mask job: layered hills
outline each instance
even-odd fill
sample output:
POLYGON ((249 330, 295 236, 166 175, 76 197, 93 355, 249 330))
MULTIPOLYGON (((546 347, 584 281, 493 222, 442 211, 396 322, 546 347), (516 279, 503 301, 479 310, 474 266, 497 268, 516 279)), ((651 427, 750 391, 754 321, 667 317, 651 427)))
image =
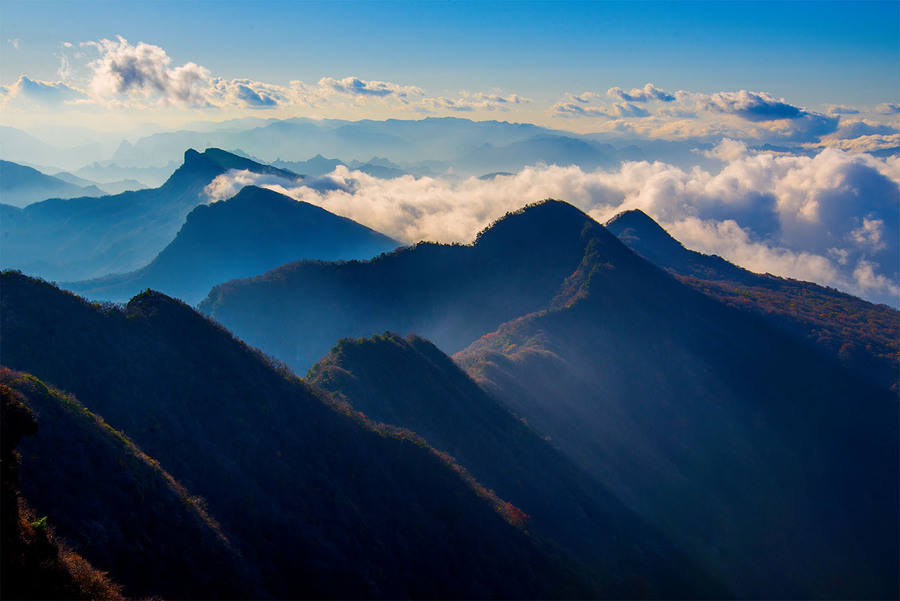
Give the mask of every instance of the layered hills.
POLYGON ((570 563, 591 575, 604 597, 618 598, 653 597, 721 597, 729 594, 681 554, 679 550, 644 523, 519 418, 473 382, 450 358, 428 341, 413 335, 402 338, 392 332, 366 339, 344 339, 310 370, 308 381, 332 392, 352 409, 364 413, 369 419, 415 431, 436 448, 452 455, 473 477, 525 512, 529 531, 558 545, 570 563))
POLYGON ((467 372, 633 510, 656 527, 740 597, 890 597, 898 594, 898 418, 896 397, 839 364, 837 360, 758 315, 728 307, 684 285, 651 264, 598 237, 591 242, 582 262, 549 309, 513 320, 455 356, 467 372))
POLYGON ((0 288, 4 363, 73 393, 89 409, 124 434, 195 495, 199 494, 261 588, 259 596, 284 598, 367 597, 531 598, 597 596, 577 575, 544 552, 529 535, 511 523, 515 511, 413 435, 383 428, 344 412, 323 392, 301 381, 184 304, 154 292, 142 293, 121 309, 90 304, 51 285, 13 272, 4 272, 0 288))
POLYGON ((576 268, 584 253, 587 232, 601 227, 569 204, 549 200, 505 217, 482 233, 472 245, 444 245, 424 242, 365 262, 327 263, 306 261, 289 264, 258 277, 225 283, 213 289, 198 307, 252 345, 287 362, 293 368, 303 373, 341 337, 370 336, 387 330, 405 333, 414 332, 436 343, 444 352, 456 352, 509 319, 544 308, 553 297, 559 284, 576 268))
POLYGON ((210 148, 201 153, 191 150, 184 153, 184 162, 160 188, 132 191, 96 198, 50 199, 19 208, 0 204, 0 234, 3 240, 2 267, 20 269, 37 276, 53 279, 72 281, 131 271, 147 264, 175 237, 188 213, 207 199, 202 194, 205 187, 218 175, 230 169, 242 169, 296 179, 295 174, 257 163, 217 149, 210 148))
POLYGON ((333 261, 370 258, 398 247, 399 243, 351 220, 334 215, 320 208, 262 188, 247 186, 231 199, 197 207, 189 215, 174 240, 148 265, 136 271, 87 281, 65 284, 66 288, 92 299, 124 302, 142 290, 151 288, 194 305, 203 299, 214 285, 228 280, 256 275, 302 258, 333 261))
POLYGON ((87 196, 101 196, 105 192, 93 185, 77 185, 56 177, 45 174, 35 169, 8 161, 0 161, 0 202, 17 207, 23 207, 31 203, 51 198, 69 198, 87 196))

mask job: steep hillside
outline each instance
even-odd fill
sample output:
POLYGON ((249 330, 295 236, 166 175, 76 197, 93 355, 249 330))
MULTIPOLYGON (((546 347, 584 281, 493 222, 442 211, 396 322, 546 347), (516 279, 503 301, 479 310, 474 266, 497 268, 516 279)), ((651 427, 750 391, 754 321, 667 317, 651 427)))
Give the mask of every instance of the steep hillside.
POLYGON ((23 437, 35 435, 38 423, 18 392, 0 383, 0 579, 0 580, 0 588, 5 598, 26 599, 90 599, 117 601, 123 599, 121 588, 55 537, 46 516, 39 518, 19 493, 19 454, 16 448, 23 437))
POLYGON ((201 311, 216 319, 247 342, 284 361, 300 372, 305 371, 341 337, 369 336, 388 330, 403 333, 415 332, 435 342, 444 351, 453 353, 511 318, 543 308, 551 300, 560 283, 574 271, 584 253, 586 235, 602 228, 580 211, 561 201, 545 201, 503 218, 481 234, 472 246, 421 243, 366 262, 328 263, 301 262, 284 266, 257 278, 229 282, 215 288, 199 306, 201 311))
POLYGON ((36 420, 37 433, 21 441, 21 492, 35 512, 45 517, 78 553, 104 572, 113 573, 129 597, 199 598, 252 597, 256 591, 238 554, 202 508, 202 499, 192 497, 184 488, 126 438, 83 407, 80 403, 29 375, 0 368, 0 383, 18 393, 36 420))
POLYGON ((836 290, 801 281, 754 273, 734 265, 717 256, 705 255, 685 248, 647 215, 637 209, 620 214, 607 223, 606 227, 634 251, 673 274, 682 282, 716 299, 736 307, 765 315, 781 328, 814 343, 855 371, 865 374, 874 381, 900 393, 900 312, 885 305, 876 305, 836 290))
POLYGON ((201 154, 191 149, 184 153, 184 164, 159 188, 129 192, 97 198, 53 199, 33 204, 23 209, 0 205, 0 234, 3 240, 2 267, 20 269, 32 275, 53 279, 73 281, 134 270, 147 264, 174 238, 188 213, 205 200, 200 194, 213 178, 229 169, 245 169, 260 173, 272 173, 288 178, 296 178, 294 174, 256 163, 211 147, 201 154))
POLYGON ((393 430, 379 429, 332 406, 327 395, 276 366, 182 303, 150 291, 134 298, 121 310, 92 305, 50 285, 7 271, 1 280, 3 361, 8 366, 35 374, 89 401, 89 409, 123 432, 194 493, 204 497, 224 532, 270 597, 507 598, 594 596, 574 575, 545 556, 529 536, 506 521, 514 512, 415 438, 393 430))
POLYGON ((404 338, 388 333, 368 339, 343 340, 310 370, 309 381, 328 390, 372 420, 410 429, 423 436, 432 446, 453 456, 470 474, 527 514, 528 531, 555 543, 568 552, 568 560, 593 576, 605 598, 659 597, 666 598, 727 596, 726 592, 684 558, 675 548, 642 522, 529 427, 477 386, 451 359, 426 340, 412 335, 404 338))
POLYGON ((191 212, 174 240, 147 266, 134 272, 64 285, 68 289, 92 299, 125 302, 143 289, 151 288, 194 305, 203 299, 214 285, 228 280, 260 274, 286 263, 302 259, 337 260, 366 259, 399 247, 399 243, 362 225, 304 202, 300 202, 268 190, 249 185, 231 199, 197 207, 191 212))
POLYGON ((898 415, 896 398, 860 378, 808 344, 782 332, 758 316, 732 309, 688 288, 635 255, 614 254, 615 246, 599 239, 591 243, 583 261, 552 308, 512 321, 478 341, 455 358, 472 376, 600 482, 741 597, 890 598, 898 595, 898 415))
POLYGON ((38 170, 9 161, 0 161, 0 202, 17 207, 23 207, 29 204, 51 198, 70 198, 88 196, 99 196, 105 193, 94 185, 86 186, 76 185, 55 177, 42 173, 38 170))

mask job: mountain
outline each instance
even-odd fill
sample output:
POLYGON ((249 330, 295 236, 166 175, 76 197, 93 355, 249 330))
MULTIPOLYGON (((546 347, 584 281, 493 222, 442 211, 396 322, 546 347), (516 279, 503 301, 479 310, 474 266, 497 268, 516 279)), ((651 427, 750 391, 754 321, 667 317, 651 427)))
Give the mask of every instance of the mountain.
POLYGON ((545 201, 503 218, 480 234, 472 246, 422 243, 365 262, 327 263, 305 261, 289 264, 254 278, 229 282, 215 287, 198 307, 252 345, 287 362, 294 370, 305 371, 341 337, 369 336, 387 330, 405 333, 414 332, 433 341, 445 352, 456 352, 509 319, 546 307, 561 282, 574 271, 583 256, 588 232, 601 227, 576 208, 558 201, 545 201))
POLYGON ((344 339, 310 370, 308 381, 335 394, 353 410, 364 413, 369 419, 415 431, 439 450, 450 454, 475 478, 526 513, 529 532, 555 542, 568 553, 567 562, 578 565, 598 582, 603 597, 709 598, 729 595, 689 563, 679 552, 590 479, 569 460, 472 381, 451 359, 428 341, 413 335, 404 338, 387 333, 367 339, 344 339))
POLYGON ((870 383, 807 342, 785 332, 764 317, 729 307, 688 287, 630 251, 605 230, 589 242, 584 258, 549 308, 509 322, 454 357, 469 374, 612 493, 740 598, 892 598, 898 595, 900 475, 897 397, 870 383))
POLYGON ((291 179, 297 178, 292 173, 256 163, 216 149, 207 149, 203 154, 190 150, 184 153, 184 163, 161 187, 95 198, 53 199, 33 204, 23 209, 0 204, 0 232, 3 242, 2 267, 16 268, 41 277, 72 281, 130 271, 146 265, 174 238, 188 213, 206 200, 202 190, 218 175, 230 169, 244 169, 291 179))
POLYGON ((726 304, 765 315, 780 327, 817 345, 857 372, 864 373, 874 381, 896 392, 900 391, 900 312, 885 305, 876 305, 842 292, 810 283, 769 275, 760 275, 734 265, 717 256, 706 255, 687 249, 641 210, 631 210, 618 215, 606 223, 606 227, 631 249, 674 275, 682 282, 726 304))
POLYGON ((86 187, 91 186, 98 187, 104 194, 118 194, 127 191, 131 191, 143 189, 149 187, 136 180, 130 179, 100 183, 80 177, 68 172, 59 172, 54 174, 54 177, 78 186, 86 187))
POLYGON ((19 492, 20 456, 17 448, 23 437, 32 436, 38 431, 34 414, 25 403, 22 394, 0 382, 0 479, 3 483, 0 487, 0 586, 6 598, 80 599, 101 599, 113 601, 124 599, 121 588, 55 536, 46 517, 38 517, 19 492))
POLYGON ((577 165, 586 170, 592 170, 602 167, 612 167, 617 163, 616 159, 600 150, 595 144, 573 137, 554 135, 538 135, 525 140, 517 141, 505 146, 499 147, 486 143, 456 161, 455 165, 472 172, 517 172, 525 167, 540 163, 563 166, 577 165))
POLYGON ((104 191, 92 185, 85 186, 75 185, 53 176, 46 175, 35 169, 8 161, 0 161, 0 200, 4 204, 20 207, 51 198, 71 198, 85 196, 102 196, 104 191))
POLYGON ((136 446, 71 397, 57 391, 31 375, 0 369, 0 381, 20 397, 35 419, 37 432, 17 445, 21 454, 21 492, 34 511, 52 524, 56 534, 63 536, 75 550, 104 572, 113 573, 129 597, 159 596, 166 598, 185 596, 194 598, 251 597, 256 592, 239 555, 202 507, 203 500, 194 497, 136 446))
POLYGON ((6 126, 0 126, 0 159, 43 166, 54 166, 57 170, 64 169, 75 169, 88 162, 105 159, 102 144, 92 143, 65 148, 46 143, 40 139, 19 129, 6 126))
POLYGON ((366 259, 399 247, 399 243, 351 220, 331 214, 323 209, 262 188, 247 186, 231 199, 197 207, 191 212, 174 240, 147 266, 134 272, 64 285, 68 289, 96 300, 126 301, 142 290, 151 288, 194 305, 203 299, 214 285, 228 280, 256 275, 297 259, 343 260, 366 259))
POLYGON ((596 597, 596 593, 514 523, 519 511, 482 487, 457 466, 411 434, 378 426, 342 410, 330 397, 233 338, 228 332, 182 303, 155 292, 142 293, 122 308, 90 304, 49 284, 12 272, 3 272, 1 282, 3 363, 75 394, 84 405, 130 439, 194 494, 200 495, 262 589, 260 597, 283 598, 489 598, 596 597))

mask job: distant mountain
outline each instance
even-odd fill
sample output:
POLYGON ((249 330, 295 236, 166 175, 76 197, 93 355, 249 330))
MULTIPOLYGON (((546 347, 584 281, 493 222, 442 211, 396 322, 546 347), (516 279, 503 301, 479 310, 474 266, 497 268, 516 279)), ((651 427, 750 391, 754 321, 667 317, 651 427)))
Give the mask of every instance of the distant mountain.
POLYGON ((72 184, 57 177, 47 175, 35 169, 8 161, 0 161, 0 202, 17 207, 23 207, 32 203, 52 198, 70 198, 86 196, 100 196, 106 193, 93 185, 84 186, 72 184))
POLYGON ((228 282, 214 288, 198 308, 227 327, 244 340, 281 359, 302 373, 323 356, 340 337, 368 336, 388 330, 405 333, 414 332, 433 340, 444 352, 456 352, 509 319, 546 307, 562 281, 575 270, 584 253, 587 234, 600 226, 574 207, 558 201, 546 201, 505 217, 480 234, 473 246, 421 243, 366 262, 328 263, 302 262, 289 264, 252 279, 228 282))
POLYGON ((207 200, 202 194, 205 187, 218 175, 230 169, 243 169, 295 179, 295 174, 253 162, 217 149, 207 149, 203 154, 189 149, 184 155, 184 164, 159 188, 129 192, 97 198, 53 199, 33 204, 23 209, 0 204, 0 232, 3 242, 3 251, 0 257, 3 268, 16 268, 41 277, 72 281, 131 271, 147 264, 173 239, 190 211, 207 200))
POLYGON ((613 167, 617 162, 616 158, 604 152, 593 143, 571 137, 555 135, 539 135, 501 147, 486 143, 456 161, 454 165, 469 171, 482 173, 493 171, 517 172, 525 167, 540 163, 563 166, 577 165, 587 170, 593 170, 602 167, 613 167))
POLYGON ((90 304, 49 284, 6 271, 1 280, 3 363, 72 392, 112 427, 124 433, 192 492, 201 495, 262 589, 260 598, 593 598, 598 595, 515 524, 518 511, 482 487, 447 458, 442 458, 415 435, 381 427, 345 412, 322 391, 299 380, 182 303, 153 292, 142 293, 121 309, 90 304))
POLYGON ((706 255, 687 249, 641 210, 632 210, 620 214, 606 223, 606 227, 631 249, 676 276, 683 282, 714 298, 736 307, 765 315, 784 329, 816 344, 838 358, 846 365, 895 391, 900 391, 900 312, 884 305, 876 305, 836 290, 801 281, 754 273, 734 265, 717 256, 706 255))
POLYGON ((78 186, 93 186, 99 188, 104 194, 119 194, 126 191, 135 191, 149 187, 136 180, 130 179, 100 183, 78 176, 68 172, 59 172, 54 174, 54 177, 78 186))
POLYGON ((113 573, 129 597, 172 597, 213 598, 241 596, 252 597, 256 591, 237 551, 202 508, 203 501, 194 497, 125 437, 95 416, 78 402, 29 375, 1 369, 0 381, 18 394, 36 419, 37 431, 19 444, 21 456, 21 493, 35 512, 45 517, 75 550, 104 572, 113 573))
POLYGON ((63 170, 75 169, 88 162, 102 160, 106 157, 101 144, 86 144, 73 147, 64 148, 45 143, 36 137, 16 128, 5 126, 0 126, 0 159, 22 163, 51 166, 63 170))
POLYGON ((367 259, 399 247, 400 243, 346 218, 334 215, 320 208, 262 188, 247 186, 231 199, 197 207, 191 212, 174 240, 147 266, 134 272, 67 284, 66 288, 95 300, 125 301, 148 287, 194 305, 203 299, 214 285, 233 279, 257 275, 284 264, 301 259, 338 260, 367 259))
POLYGON ((730 308, 686 286, 634 254, 605 231, 590 241, 584 258, 549 308, 509 322, 454 357, 477 381, 604 486, 741 598, 892 598, 900 594, 900 548, 898 511, 900 480, 897 399, 812 346, 780 330, 762 316, 730 308))
POLYGON ((415 431, 436 448, 452 455, 472 476, 527 513, 528 531, 556 543, 568 552, 567 561, 592 577, 605 598, 655 597, 660 598, 719 598, 730 595, 702 573, 664 539, 648 527, 524 423, 474 383, 452 360, 428 341, 413 335, 404 338, 387 333, 369 339, 343 340, 310 370, 309 381, 334 393, 342 401, 373 420, 415 431))

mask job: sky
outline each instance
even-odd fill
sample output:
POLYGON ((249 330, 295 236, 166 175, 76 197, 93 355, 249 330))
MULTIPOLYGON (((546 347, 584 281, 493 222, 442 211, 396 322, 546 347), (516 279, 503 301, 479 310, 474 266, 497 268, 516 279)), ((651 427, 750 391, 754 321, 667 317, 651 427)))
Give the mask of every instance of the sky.
POLYGON ((551 196, 572 202, 601 221, 629 208, 643 208, 690 248, 719 255, 751 269, 833 286, 874 301, 900 306, 900 156, 894 149, 900 147, 900 2, 485 2, 103 1, 0 0, 0 125, 18 127, 63 147, 81 142, 87 128, 130 138, 191 123, 251 116, 265 118, 416 119, 447 116, 537 124, 571 132, 641 140, 685 140, 708 144, 691 155, 708 160, 692 168, 647 160, 594 171, 540 164, 490 181, 406 177, 388 181, 340 168, 331 176, 339 185, 318 189, 311 183, 264 181, 248 173, 229 173, 210 187, 210 200, 219 200, 248 183, 265 185, 354 219, 403 240, 470 241, 482 226, 523 204, 551 196))
MULTIPOLYGON (((3 124, 59 119, 92 127, 122 128, 137 121, 173 125, 192 120, 218 120, 241 115, 355 118, 414 118, 452 115, 536 123, 581 132, 602 131, 652 110, 607 92, 615 87, 627 91, 651 84, 671 94, 704 95, 750 91, 818 114, 848 106, 871 119, 870 109, 898 103, 900 28, 900 2, 839 2, 392 2, 192 1, 64 2, 5 0, 0 4, 0 92, 4 97, 3 124), (136 81, 115 80, 108 64, 130 56, 156 72, 136 81)), ((678 100, 679 109, 693 110, 697 103, 678 100)))

